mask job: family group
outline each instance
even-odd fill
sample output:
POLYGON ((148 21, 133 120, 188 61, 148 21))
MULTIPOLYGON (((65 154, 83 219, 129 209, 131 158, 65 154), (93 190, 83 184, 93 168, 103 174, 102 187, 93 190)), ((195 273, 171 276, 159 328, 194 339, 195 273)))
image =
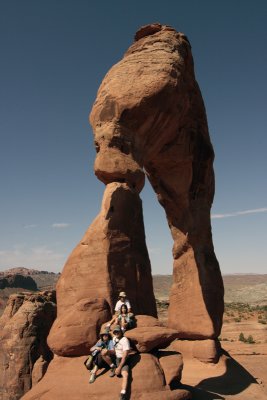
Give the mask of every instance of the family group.
POLYGON ((115 307, 115 313, 112 319, 106 325, 104 329, 100 333, 100 338, 94 346, 90 350, 91 354, 86 361, 86 366, 90 368, 91 372, 89 382, 90 384, 94 383, 97 376, 97 370, 104 368, 110 370, 109 377, 122 376, 122 385, 119 400, 126 400, 126 395, 129 372, 129 355, 132 351, 130 341, 124 336, 124 332, 134 326, 134 315, 132 312, 130 303, 125 292, 120 292, 118 300, 115 307), (113 324, 115 324, 114 329, 110 329, 113 324))

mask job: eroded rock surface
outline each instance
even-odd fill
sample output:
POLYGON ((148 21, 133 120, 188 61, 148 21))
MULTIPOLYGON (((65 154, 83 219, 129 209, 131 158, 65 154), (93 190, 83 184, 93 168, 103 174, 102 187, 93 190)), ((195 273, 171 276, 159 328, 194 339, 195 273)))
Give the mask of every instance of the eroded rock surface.
POLYGON ((27 293, 11 295, 4 312, 0 320, 0 396, 1 400, 16 400, 21 398, 23 394, 31 388, 32 384, 32 373, 35 368, 34 379, 34 383, 41 379, 41 375, 45 372, 48 365, 53 356, 46 342, 47 335, 56 316, 55 292, 41 292, 37 294, 27 293))
POLYGON ((97 337, 102 322, 110 320, 119 291, 126 291, 131 303, 134 312, 155 316, 157 314, 152 282, 150 262, 146 246, 142 210, 142 204, 138 193, 126 183, 113 182, 107 185, 103 198, 101 211, 89 228, 84 237, 69 257, 57 285, 57 298, 58 312, 57 319, 48 340, 55 352, 61 355, 78 355, 87 354, 89 348, 93 345, 92 341, 97 337), (93 302, 91 308, 84 312, 75 312, 77 305, 84 301, 89 302, 93 302), (97 299, 102 299, 107 305, 101 319, 99 315, 99 308, 93 306, 97 299), (56 350, 55 343, 64 346, 64 352, 56 350), (87 337, 88 341, 87 346, 81 345, 87 337), (75 326, 77 327, 77 336, 74 332, 75 326), (76 352, 72 350, 74 345, 76 352))
POLYGON ((72 306, 64 316, 64 314, 57 318, 49 334, 48 340, 48 344, 53 353, 62 356, 78 356, 86 354, 89 354, 91 347, 98 341, 98 333, 102 324, 110 319, 110 311, 109 306, 105 299, 101 298, 89 299, 86 298, 79 301, 72 306))

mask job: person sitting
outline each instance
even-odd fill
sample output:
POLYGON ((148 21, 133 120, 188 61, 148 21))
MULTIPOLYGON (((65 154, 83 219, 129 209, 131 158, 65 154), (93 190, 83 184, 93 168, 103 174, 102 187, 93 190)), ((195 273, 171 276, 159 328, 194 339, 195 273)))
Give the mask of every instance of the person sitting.
MULTIPOLYGON (((106 324, 106 328, 110 328, 110 326, 115 322, 117 325, 118 323, 117 318, 120 313, 122 304, 127 306, 128 313, 131 314, 131 305, 127 297, 125 292, 120 292, 118 298, 119 296, 119 300, 116 303, 114 311, 115 311, 115 314, 113 316, 111 321, 110 321, 106 324)), ((133 317, 133 314, 132 315, 133 317)))
POLYGON ((90 350, 93 357, 93 364, 94 366, 91 372, 89 383, 94 383, 98 369, 105 368, 107 369, 110 368, 110 377, 115 376, 115 365, 113 362, 115 352, 114 351, 114 343, 111 336, 109 330, 104 330, 100 335, 100 339, 90 350))
POLYGON ((118 315, 114 315, 112 319, 112 320, 107 323, 106 328, 109 329, 112 324, 115 323, 115 324, 120 326, 123 332, 128 329, 130 329, 134 327, 134 318, 133 320, 134 315, 133 314, 128 312, 128 308, 126 304, 122 304, 118 315))
POLYGON ((116 323, 118 325, 120 325, 122 331, 124 332, 125 330, 133 328, 134 323, 133 318, 133 314, 128 312, 128 308, 126 304, 123 304, 121 307, 119 315, 117 316, 116 323))
POLYGON ((129 300, 128 300, 125 292, 120 292, 118 298, 119 296, 119 298, 115 306, 115 314, 117 314, 117 316, 121 309, 121 307, 124 303, 127 306, 129 314, 131 311, 131 305, 129 300))
POLYGON ((122 375, 122 384, 120 396, 120 400, 126 400, 126 394, 128 382, 129 370, 128 360, 128 356, 131 350, 129 339, 124 336, 120 326, 118 325, 114 327, 113 332, 114 336, 113 340, 116 358, 116 366, 115 373, 118 377, 122 375))

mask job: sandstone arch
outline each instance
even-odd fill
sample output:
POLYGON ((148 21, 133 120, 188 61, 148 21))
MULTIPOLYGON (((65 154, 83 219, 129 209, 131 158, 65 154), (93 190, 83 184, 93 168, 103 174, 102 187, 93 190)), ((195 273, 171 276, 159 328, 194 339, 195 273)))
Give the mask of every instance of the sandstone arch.
MULTIPOLYGON (((190 44, 184 34, 176 32, 173 28, 159 24, 153 24, 142 28, 137 32, 134 43, 127 51, 122 60, 112 67, 102 82, 90 115, 90 121, 94 132, 96 151, 95 174, 106 186, 101 211, 67 261, 57 287, 58 311, 58 325, 62 324, 62 317, 66 312, 76 319, 73 303, 83 308, 87 298, 89 303, 95 298, 102 299, 98 308, 91 315, 94 320, 96 311, 100 317, 95 324, 96 330, 110 313, 119 290, 126 290, 131 298, 135 312, 155 316, 156 310, 152 284, 150 263, 145 242, 141 202, 139 194, 143 187, 146 173, 161 204, 164 208, 173 239, 174 281, 171 291, 169 314, 169 326, 176 329, 179 337, 193 339, 217 338, 220 332, 223 312, 223 285, 220 271, 213 247, 210 220, 210 210, 214 196, 213 149, 210 141, 204 103, 195 77, 190 44)), ((49 336, 49 345, 56 353, 58 337, 55 328, 49 336)), ((81 342, 86 324, 78 323, 77 341, 81 342)), ((82 345, 76 348, 73 354, 86 354, 86 348, 82 345)), ((91 310, 89 305, 85 314, 91 310)))

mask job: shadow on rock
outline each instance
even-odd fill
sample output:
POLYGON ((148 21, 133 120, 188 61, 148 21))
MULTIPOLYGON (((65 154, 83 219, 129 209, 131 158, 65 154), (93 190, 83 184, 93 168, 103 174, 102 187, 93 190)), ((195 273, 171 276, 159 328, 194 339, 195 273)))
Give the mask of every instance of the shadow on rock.
POLYGON ((193 387, 189 385, 185 385, 181 384, 180 385, 176 385, 176 387, 175 388, 173 384, 172 386, 172 390, 177 389, 184 389, 189 391, 192 395, 192 399, 195 400, 224 400, 225 398, 218 394, 211 391, 203 390, 197 387, 193 387))
POLYGON ((127 400, 129 400, 131 397, 131 390, 133 378, 132 377, 132 369, 140 362, 141 358, 140 354, 136 354, 130 357, 129 364, 130 368, 129 373, 128 383, 128 387, 126 397, 127 395, 127 400))

